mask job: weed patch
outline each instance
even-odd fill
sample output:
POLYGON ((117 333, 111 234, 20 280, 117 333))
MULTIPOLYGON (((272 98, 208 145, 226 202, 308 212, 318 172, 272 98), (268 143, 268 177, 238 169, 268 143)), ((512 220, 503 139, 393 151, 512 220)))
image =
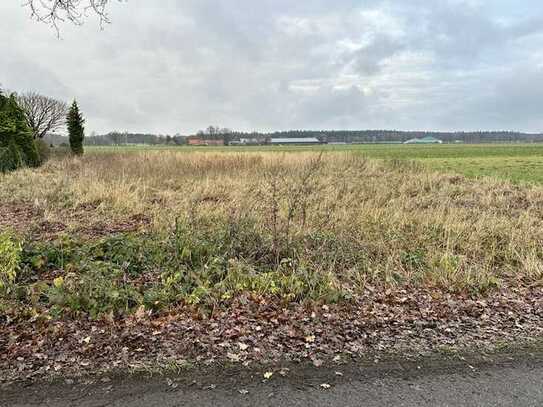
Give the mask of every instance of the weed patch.
MULTIPOLYGON (((543 188, 516 185, 494 180, 474 181, 463 177, 430 172, 419 165, 399 160, 375 162, 356 154, 246 154, 210 153, 178 154, 166 152, 119 155, 112 162, 107 155, 89 155, 82 158, 53 158, 37 171, 23 170, 4 176, 10 195, 28 213, 47 214, 50 224, 63 220, 54 216, 69 208, 88 208, 102 227, 99 233, 78 233, 67 227, 45 240, 26 239, 20 250, 12 237, 3 237, 4 263, 3 281, 13 287, 2 292, 2 302, 27 309, 28 314, 104 316, 131 314, 143 307, 158 314, 183 304, 206 310, 220 308, 241 297, 270 298, 279 303, 312 301, 330 303, 362 297, 367 289, 429 288, 475 297, 484 296, 505 286, 541 284, 543 264, 543 188), (129 219, 118 227, 111 227, 112 219, 129 219), (59 179, 68 167, 72 176, 59 179), (34 206, 25 203, 34 198, 34 206)), ((26 221, 15 225, 23 230, 26 221)))
POLYGON ((8 291, 10 287, 14 282, 17 276, 17 275, 21 253, 21 244, 12 234, 7 231, 0 232, 0 293, 3 291, 8 291))

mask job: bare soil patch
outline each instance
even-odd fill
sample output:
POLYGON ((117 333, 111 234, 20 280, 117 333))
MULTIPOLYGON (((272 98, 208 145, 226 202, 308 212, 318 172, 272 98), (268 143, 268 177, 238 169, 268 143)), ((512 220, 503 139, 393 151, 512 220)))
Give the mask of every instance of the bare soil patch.
POLYGON ((91 205, 80 206, 73 210, 64 210, 54 214, 54 220, 46 219, 42 209, 27 203, 12 203, 0 205, 0 228, 12 229, 20 235, 36 240, 55 240, 63 233, 68 232, 86 238, 94 239, 118 233, 135 232, 147 228, 151 222, 149 217, 143 214, 133 214, 118 218, 113 217, 106 221, 103 217, 95 216, 96 207, 91 205))
POLYGON ((11 228, 20 233, 27 233, 38 221, 42 219, 42 215, 39 210, 31 205, 19 203, 13 203, 11 204, 4 204, 0 205, 0 228, 11 228))

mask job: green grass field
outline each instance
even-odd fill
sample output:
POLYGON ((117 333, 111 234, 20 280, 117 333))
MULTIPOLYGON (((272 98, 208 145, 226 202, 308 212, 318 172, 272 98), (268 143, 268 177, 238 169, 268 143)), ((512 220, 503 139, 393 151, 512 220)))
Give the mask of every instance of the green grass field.
POLYGON ((265 146, 243 147, 172 147, 156 146, 117 147, 86 147, 89 151, 106 153, 119 151, 166 150, 173 150, 185 152, 203 151, 232 152, 267 151, 284 152, 314 151, 337 152, 344 152, 349 151, 359 153, 373 159, 396 160, 416 160, 435 170, 461 174, 472 178, 489 176, 512 181, 516 183, 543 183, 543 144, 488 144, 466 145, 394 145, 380 144, 376 145, 336 145, 314 146, 265 146))

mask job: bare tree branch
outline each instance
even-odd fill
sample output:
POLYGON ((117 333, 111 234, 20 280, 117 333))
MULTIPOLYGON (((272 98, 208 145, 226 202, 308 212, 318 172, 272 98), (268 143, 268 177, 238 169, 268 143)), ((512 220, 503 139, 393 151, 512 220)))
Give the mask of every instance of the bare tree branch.
POLYGON ((33 132, 34 138, 43 138, 46 134, 56 130, 65 124, 65 120, 68 108, 66 103, 58 100, 41 95, 35 92, 29 92, 17 96, 17 100, 20 107, 24 110, 27 123, 33 132))
POLYGON ((107 6, 110 0, 26 0, 23 5, 30 9, 32 17, 38 21, 43 22, 52 26, 58 31, 58 23, 68 21, 80 26, 89 13, 94 14, 100 19, 100 24, 109 23, 109 19, 107 13, 107 6))

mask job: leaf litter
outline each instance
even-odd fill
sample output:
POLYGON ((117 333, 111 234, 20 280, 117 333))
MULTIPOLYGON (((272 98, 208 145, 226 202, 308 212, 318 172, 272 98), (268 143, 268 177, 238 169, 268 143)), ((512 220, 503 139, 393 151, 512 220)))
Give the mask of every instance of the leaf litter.
MULTIPOLYGON (((167 315, 154 315, 143 309, 135 315, 116 319, 104 318, 99 320, 38 318, 31 321, 7 317, 0 319, 0 381, 7 382, 14 380, 85 374, 131 368, 168 366, 172 359, 207 365, 224 361, 247 366, 272 363, 308 361, 318 367, 330 362, 337 365, 345 358, 372 354, 378 362, 379 355, 386 353, 421 354, 442 349, 453 350, 490 347, 510 342, 543 337, 543 289, 534 287, 504 288, 484 300, 466 295, 419 289, 382 292, 376 291, 347 303, 323 305, 299 304, 278 304, 272 300, 248 298, 233 300, 229 306, 215 311, 211 317, 202 318, 189 307, 180 307, 167 315)), ((272 378, 273 372, 266 371, 264 379, 272 378)), ((289 370, 282 370, 277 374, 286 375, 289 370)))

